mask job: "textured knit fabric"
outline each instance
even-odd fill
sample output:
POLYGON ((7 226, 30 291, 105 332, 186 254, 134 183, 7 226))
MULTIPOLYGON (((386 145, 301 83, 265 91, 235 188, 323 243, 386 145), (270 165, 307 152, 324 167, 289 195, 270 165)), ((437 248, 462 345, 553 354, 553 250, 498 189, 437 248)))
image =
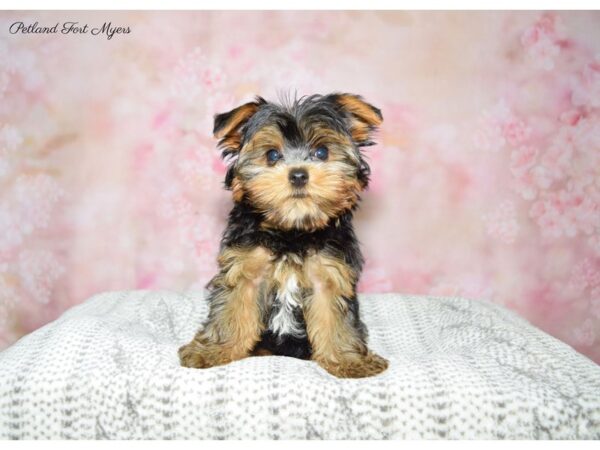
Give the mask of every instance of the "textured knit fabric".
POLYGON ((390 369, 376 377, 361 379, 336 379, 313 362, 275 356, 247 358, 222 367, 200 370, 179 367, 177 348, 190 340, 208 312, 202 294, 183 295, 167 292, 132 291, 100 294, 67 312, 57 320, 27 336, 0 354, 0 438, 209 438, 341 438, 600 438, 600 367, 562 343, 498 306, 457 298, 441 298, 392 295, 361 295, 361 312, 370 334, 370 348, 390 360, 390 369))

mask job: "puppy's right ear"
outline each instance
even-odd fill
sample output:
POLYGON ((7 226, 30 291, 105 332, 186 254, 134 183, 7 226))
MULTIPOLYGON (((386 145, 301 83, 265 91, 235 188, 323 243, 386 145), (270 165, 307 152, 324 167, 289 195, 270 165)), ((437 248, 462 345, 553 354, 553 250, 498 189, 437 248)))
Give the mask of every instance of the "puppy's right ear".
POLYGON ((249 119, 258 111, 259 107, 267 102, 262 98, 257 97, 255 101, 244 104, 228 112, 215 115, 213 133, 216 138, 220 140, 218 145, 222 150, 222 156, 225 157, 239 152, 241 146, 244 128, 249 119))

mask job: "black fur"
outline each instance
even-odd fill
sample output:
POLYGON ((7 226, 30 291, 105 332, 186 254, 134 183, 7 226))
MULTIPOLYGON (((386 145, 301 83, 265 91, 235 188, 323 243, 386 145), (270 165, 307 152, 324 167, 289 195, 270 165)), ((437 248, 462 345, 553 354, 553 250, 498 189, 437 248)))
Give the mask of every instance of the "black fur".
MULTIPOLYGON (((359 277, 363 264, 363 258, 352 225, 353 210, 344 211, 339 217, 331 218, 326 227, 314 231, 273 229, 263 227, 264 217, 245 198, 235 204, 229 215, 228 223, 221 242, 222 249, 226 247, 254 248, 260 246, 269 250, 276 259, 293 253, 303 260, 311 249, 344 261, 359 277)), ((315 123, 351 137, 351 125, 356 118, 340 104, 339 99, 342 94, 331 94, 326 96, 316 95, 285 101, 281 105, 270 103, 259 97, 249 105, 255 112, 239 122, 231 133, 238 133, 239 140, 228 140, 226 135, 219 143, 224 158, 233 156, 225 178, 225 186, 230 190, 237 171, 235 156, 254 134, 265 126, 277 126, 289 147, 306 148, 308 138, 303 133, 303 128, 315 123), (229 142, 242 142, 239 148, 227 147, 229 142)), ((307 338, 275 333, 266 330, 256 348, 264 348, 275 354, 304 358, 311 358, 311 348, 307 338)), ((370 168, 360 148, 374 144, 369 138, 359 142, 351 141, 359 163, 356 169, 356 176, 364 188, 369 184, 370 168)), ((356 298, 345 298, 348 308, 348 317, 364 342, 367 332, 359 317, 359 304, 356 298)), ((224 128, 239 109, 215 116, 214 132, 218 133, 224 128)), ((263 311, 265 324, 278 311, 275 301, 270 311, 263 311)), ((301 308, 293 310, 298 324, 306 328, 301 308)), ((373 106, 368 106, 381 118, 381 111, 373 106)), ((265 294, 274 297, 274 292, 265 294)), ((375 127, 369 127, 370 131, 375 131, 375 127)), ((352 292, 357 292, 354 284, 352 292)))
MULTIPOLYGON (((240 123, 239 128, 235 132, 241 134, 241 147, 260 129, 268 125, 276 125, 281 131, 287 143, 291 146, 301 146, 306 138, 302 133, 299 124, 315 123, 324 125, 333 130, 351 136, 350 125, 353 119, 351 114, 345 111, 337 101, 340 94, 331 94, 326 96, 318 95, 313 95, 294 100, 287 100, 280 105, 268 102, 261 97, 257 97, 254 103, 258 108, 255 114, 240 123)), ((371 139, 359 142, 353 141, 360 163, 357 169, 357 176, 364 188, 368 186, 370 171, 369 165, 359 148, 375 144, 371 139)), ((214 133, 220 131, 239 108, 215 116, 214 133)), ((234 160, 228 169, 224 184, 227 189, 231 189, 231 185, 236 171, 236 164, 234 160)), ((223 158, 231 157, 238 152, 240 148, 223 147, 224 138, 220 143, 223 158)), ((369 105, 378 116, 382 117, 380 109, 369 105)), ((376 130, 371 126, 371 132, 376 130)))
POLYGON ((312 249, 326 252, 334 256, 342 257, 349 266, 358 274, 362 269, 363 259, 352 223, 352 211, 348 211, 338 218, 330 220, 329 224, 324 228, 311 232, 296 229, 286 230, 262 228, 263 216, 245 201, 235 204, 229 215, 228 223, 221 242, 221 247, 239 247, 250 248, 258 246, 262 246, 269 249, 277 258, 291 252, 303 258, 307 255, 308 250, 312 249))
MULTIPOLYGON (((308 251, 312 249, 324 252, 341 259, 359 276, 362 269, 364 261, 352 224, 352 211, 348 211, 337 219, 332 219, 326 227, 313 232, 294 230, 262 229, 261 224, 264 218, 251 205, 244 201, 235 204, 229 215, 228 223, 221 242, 221 247, 235 247, 250 248, 261 246, 271 251, 276 258, 288 254, 295 254, 302 258, 306 257, 308 251)), ((257 347, 265 348, 277 355, 281 355, 302 358, 309 358, 311 353, 310 345, 307 338, 298 338, 287 335, 279 337, 268 330, 263 333, 262 338, 257 347)), ((366 340, 366 329, 359 318, 359 304, 356 298, 346 299, 353 325, 366 340)), ((299 323, 305 328, 305 322, 299 309, 299 323)), ((269 317, 276 312, 272 311, 264 319, 267 324, 269 317)))

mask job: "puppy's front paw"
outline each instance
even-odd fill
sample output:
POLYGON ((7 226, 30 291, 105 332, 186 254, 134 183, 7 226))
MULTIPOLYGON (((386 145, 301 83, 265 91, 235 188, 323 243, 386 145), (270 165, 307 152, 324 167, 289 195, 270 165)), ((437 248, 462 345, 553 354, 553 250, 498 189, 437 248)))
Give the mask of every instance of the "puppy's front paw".
POLYGON ((205 359, 202 354, 201 349, 197 347, 194 343, 189 343, 179 348, 178 352, 180 360, 181 366, 185 367, 194 368, 204 368, 209 367, 205 359))
POLYGON ((225 359, 220 353, 218 349, 211 346, 205 346, 195 341, 193 341, 181 347, 178 352, 180 360, 181 366, 191 368, 208 368, 224 364, 231 361, 225 359))
POLYGON ((339 378, 363 378, 377 375, 386 370, 389 364, 387 360, 372 352, 368 352, 367 354, 356 358, 349 359, 334 363, 327 361, 316 361, 320 365, 331 374, 339 378))

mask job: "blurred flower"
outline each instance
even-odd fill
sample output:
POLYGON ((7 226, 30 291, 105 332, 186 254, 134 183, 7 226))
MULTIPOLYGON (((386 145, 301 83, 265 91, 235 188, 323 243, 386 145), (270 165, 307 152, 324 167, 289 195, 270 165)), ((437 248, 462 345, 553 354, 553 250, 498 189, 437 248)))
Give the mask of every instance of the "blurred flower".
POLYGON ((225 81, 225 74, 218 65, 211 63, 201 48, 196 47, 179 61, 174 71, 174 75, 171 88, 173 93, 176 97, 189 103, 196 102, 201 102, 203 96, 209 95, 219 90, 223 85, 225 81))
POLYGON ((502 132, 509 144, 514 147, 523 143, 530 137, 531 133, 531 129, 524 121, 513 116, 504 123, 502 132))
POLYGON ((474 135, 474 142, 477 147, 485 151, 496 152, 502 150, 507 144, 512 147, 521 145, 528 141, 531 135, 531 128, 524 120, 516 116, 509 106, 505 99, 501 99, 491 108, 484 110, 478 122, 478 126, 474 135))
POLYGON ((597 256, 600 256, 600 229, 596 228, 596 234, 595 234, 588 239, 589 246, 590 246, 597 256))
POLYGON ((555 66, 555 60, 560 52, 560 42, 564 37, 565 29, 559 16, 554 13, 545 13, 538 18, 538 20, 529 27, 525 29, 521 36, 521 43, 529 56, 536 66, 545 70, 552 70, 555 66))
POLYGON ((20 253, 18 261, 22 286, 35 302, 46 304, 50 302, 51 298, 52 289, 56 280, 65 272, 64 268, 50 251, 44 250, 25 250, 20 253))
POLYGON ((572 92, 571 101, 573 105, 579 107, 581 106, 589 108, 600 108, 600 54, 596 54, 594 60, 586 64, 581 72, 572 78, 572 92))
POLYGON ((514 176, 517 177, 523 176, 528 170, 534 166, 538 153, 537 147, 529 146, 522 146, 517 148, 511 152, 511 164, 510 169, 514 176))
POLYGON ((577 326, 571 331, 571 335, 576 343, 583 346, 591 346, 595 343, 596 339, 596 329, 594 321, 590 318, 583 320, 583 323, 577 326))
POLYGON ((590 295, 590 312, 595 319, 600 319, 600 286, 598 286, 591 290, 590 295))
POLYGON ((64 193, 55 180, 47 175, 40 174, 31 176, 22 175, 18 177, 14 184, 0 197, 0 251, 5 251, 13 247, 20 245, 24 237, 30 235, 34 230, 47 227, 55 206, 64 193))
POLYGON ((8 87, 10 81, 10 77, 8 73, 0 70, 0 100, 3 97, 8 87))
POLYGON ((519 230, 519 226, 516 217, 514 202, 509 200, 505 200, 498 205, 492 212, 484 215, 483 219, 486 225, 487 232, 490 236, 498 239, 502 242, 508 244, 514 243, 519 230))
POLYGON ((0 331, 8 325, 10 315, 13 311, 17 304, 18 294, 16 291, 14 284, 9 282, 9 275, 5 273, 0 269, 0 331))
POLYGON ((571 271, 571 274, 566 286, 568 290, 577 294, 582 294, 588 287, 592 288, 593 287, 597 294, 598 285, 600 285, 600 260, 595 261, 590 258, 586 258, 576 264, 571 271))
POLYGON ((6 124, 0 128, 0 156, 2 153, 2 151, 13 151, 20 147, 23 142, 23 138, 21 134, 18 129, 13 126, 6 124))

